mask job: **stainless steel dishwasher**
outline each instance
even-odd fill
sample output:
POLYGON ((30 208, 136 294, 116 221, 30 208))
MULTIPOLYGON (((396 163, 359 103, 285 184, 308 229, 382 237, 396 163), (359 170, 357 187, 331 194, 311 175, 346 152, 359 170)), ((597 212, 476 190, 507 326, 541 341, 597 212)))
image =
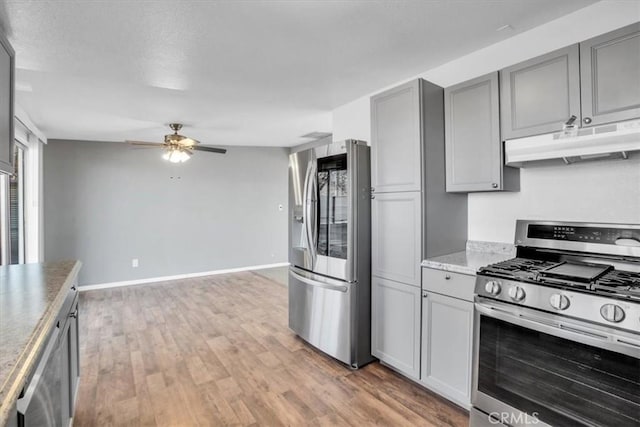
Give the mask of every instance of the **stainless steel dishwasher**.
POLYGON ((62 409, 63 401, 61 392, 63 371, 62 358, 64 341, 61 334, 62 326, 58 323, 51 333, 41 359, 31 380, 22 397, 17 402, 19 426, 62 426, 62 409))
POLYGON ((77 289, 74 284, 69 292, 54 326, 46 342, 45 348, 40 357, 35 370, 17 402, 18 418, 18 426, 23 427, 55 427, 68 425, 73 414, 75 393, 78 379, 77 336, 77 310, 78 300, 77 289))

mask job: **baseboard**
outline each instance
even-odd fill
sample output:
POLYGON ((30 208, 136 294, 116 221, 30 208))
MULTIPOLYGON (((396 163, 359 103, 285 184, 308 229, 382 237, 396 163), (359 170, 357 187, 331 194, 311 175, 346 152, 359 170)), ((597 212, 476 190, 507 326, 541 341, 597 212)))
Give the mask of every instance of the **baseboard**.
POLYGON ((283 262, 281 263, 267 264, 217 270, 204 272, 190 273, 169 276, 165 276, 141 279, 105 283, 101 284, 83 285, 79 286, 79 291, 86 291, 103 289, 135 285, 151 283, 168 281, 192 278, 215 275, 225 274, 239 272, 265 269, 288 266, 289 262, 283 262))

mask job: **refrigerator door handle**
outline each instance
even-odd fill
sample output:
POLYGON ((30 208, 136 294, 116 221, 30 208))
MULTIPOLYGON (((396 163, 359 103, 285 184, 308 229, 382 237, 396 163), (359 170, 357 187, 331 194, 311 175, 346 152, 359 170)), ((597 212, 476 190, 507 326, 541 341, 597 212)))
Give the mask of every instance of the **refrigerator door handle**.
POLYGON ((289 270, 290 275, 301 282, 311 286, 323 288, 340 292, 345 293, 348 291, 348 287, 345 285, 336 285, 326 282, 322 282, 310 279, 303 276, 299 274, 292 270, 289 270))
POLYGON ((311 212, 310 189, 309 191, 312 165, 310 161, 306 171, 303 192, 303 218, 305 233, 305 237, 307 242, 308 248, 307 247, 310 261, 310 265, 313 270, 315 262, 315 257, 313 253, 313 244, 311 235, 310 224, 310 210, 311 212))
POLYGON ((310 228, 311 242, 313 262, 313 267, 315 268, 317 256, 318 236, 319 231, 318 228, 318 202, 317 198, 318 191, 317 170, 317 163, 313 161, 310 183, 310 197, 311 203, 312 219, 309 226, 310 228))
POLYGON ((305 229, 310 257, 311 259, 311 269, 315 269, 317 255, 316 250, 317 216, 316 218, 317 202, 315 195, 317 186, 316 167, 316 162, 311 160, 307 169, 307 175, 305 179, 304 210, 305 208, 305 229))

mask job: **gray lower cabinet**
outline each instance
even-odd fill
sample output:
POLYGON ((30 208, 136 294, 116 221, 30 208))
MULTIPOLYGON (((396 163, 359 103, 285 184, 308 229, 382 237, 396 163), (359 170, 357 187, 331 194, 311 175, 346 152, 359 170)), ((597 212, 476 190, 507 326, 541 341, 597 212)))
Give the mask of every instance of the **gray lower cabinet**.
POLYGON ((471 396, 474 304, 473 300, 475 281, 474 276, 427 268, 423 269, 422 298, 421 366, 420 382, 432 390, 465 408, 471 408, 471 396))
POLYGON ((372 310, 375 314, 372 318, 372 354, 382 362, 392 367, 410 378, 417 380, 420 374, 420 313, 421 307, 420 288, 372 276, 372 310))
POLYGON ((580 120, 580 83, 579 46, 576 44, 506 68, 500 71, 500 117, 503 140, 553 132, 562 130, 562 126, 573 114, 580 120))
POLYGON ((79 314, 78 301, 76 301, 69 314, 69 335, 67 351, 68 351, 69 389, 69 395, 70 399, 69 404, 69 416, 73 417, 75 410, 75 406, 77 399, 77 393, 80 379, 79 330, 79 314))
POLYGON ((423 291, 422 310, 422 356, 421 381, 430 388, 458 404, 469 409, 470 405, 473 330, 473 303, 459 299, 423 291))
POLYGON ((378 192, 421 191, 421 169, 422 165, 421 152, 421 80, 415 80, 371 97, 371 130, 372 134, 371 151, 372 187, 378 192))
POLYGON ((420 287, 420 264, 422 255, 421 214, 421 192, 402 192, 400 193, 376 193, 371 203, 372 219, 372 275, 420 287))
POLYGON ((517 169, 504 166, 503 159, 503 144, 500 136, 499 95, 498 71, 446 88, 444 92, 445 122, 446 192, 453 192, 519 190, 519 173, 517 169))
POLYGON ((580 67, 582 100, 582 126, 595 125, 612 122, 628 120, 640 117, 640 22, 580 43, 580 67))

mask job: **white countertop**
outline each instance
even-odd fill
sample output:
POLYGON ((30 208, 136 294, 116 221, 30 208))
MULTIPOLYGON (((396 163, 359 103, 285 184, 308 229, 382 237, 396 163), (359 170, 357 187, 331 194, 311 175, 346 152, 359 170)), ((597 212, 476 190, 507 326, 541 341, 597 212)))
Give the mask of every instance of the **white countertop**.
POLYGON ((477 242, 471 241, 467 243, 467 250, 431 258, 422 261, 421 266, 441 270, 471 275, 475 275, 479 268, 515 257, 515 249, 512 244, 491 242, 477 242))

